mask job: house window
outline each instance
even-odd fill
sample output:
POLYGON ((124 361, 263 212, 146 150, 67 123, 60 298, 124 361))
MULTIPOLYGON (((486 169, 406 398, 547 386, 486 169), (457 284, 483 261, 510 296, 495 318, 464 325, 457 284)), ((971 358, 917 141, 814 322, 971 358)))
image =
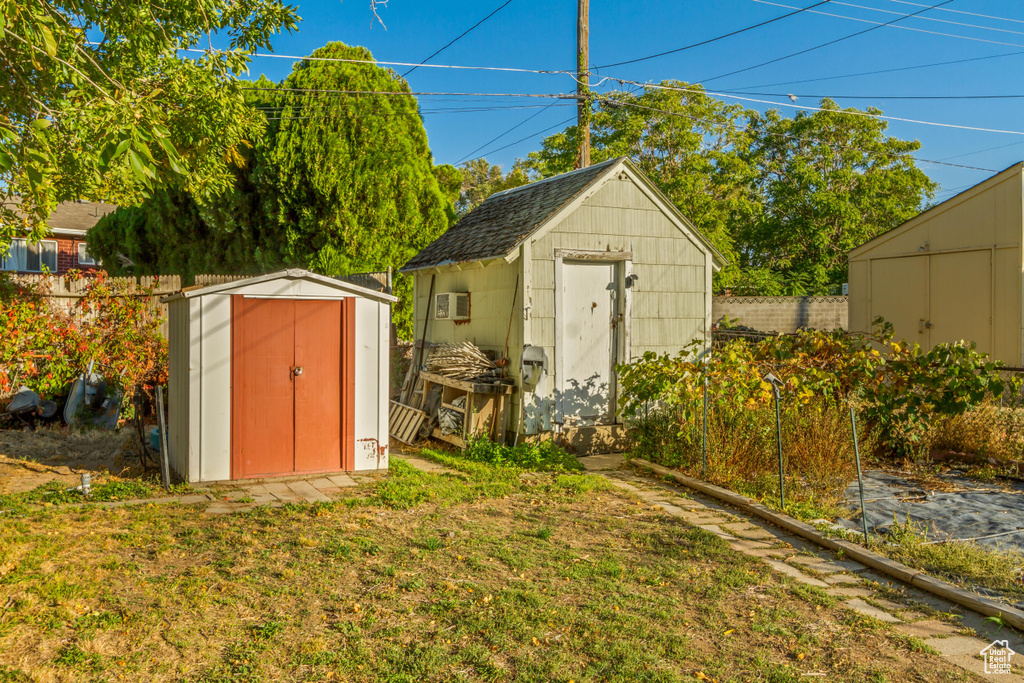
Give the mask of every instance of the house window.
POLYGON ((88 253, 87 243, 83 242, 79 242, 77 246, 77 260, 79 265, 95 265, 97 261, 88 253))
POLYGON ((2 269, 10 271, 39 272, 57 272, 57 242, 52 240, 44 240, 34 243, 22 238, 17 238, 12 240, 7 253, 3 258, 2 269))

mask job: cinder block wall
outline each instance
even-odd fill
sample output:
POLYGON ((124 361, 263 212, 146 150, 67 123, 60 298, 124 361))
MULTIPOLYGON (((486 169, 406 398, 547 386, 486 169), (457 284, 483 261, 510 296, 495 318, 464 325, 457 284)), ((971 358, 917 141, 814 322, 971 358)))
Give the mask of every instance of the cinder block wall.
POLYGON ((713 320, 717 323, 726 317, 748 327, 767 332, 791 333, 800 328, 809 328, 827 330, 839 328, 848 329, 848 296, 810 297, 729 297, 721 296, 713 298, 712 310, 713 320))

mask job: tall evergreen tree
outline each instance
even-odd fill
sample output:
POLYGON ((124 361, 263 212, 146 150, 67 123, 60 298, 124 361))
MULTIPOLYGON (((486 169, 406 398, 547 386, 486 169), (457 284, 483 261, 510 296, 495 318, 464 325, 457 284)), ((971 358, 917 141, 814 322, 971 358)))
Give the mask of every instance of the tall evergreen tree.
MULTIPOLYGON (((266 135, 245 153, 234 189, 202 204, 182 192, 164 192, 135 210, 119 210, 99 223, 90 234, 90 247, 107 265, 116 263, 119 252, 135 263, 135 273, 254 273, 284 266, 297 266, 334 276, 356 271, 399 267, 448 228, 461 184, 461 174, 453 166, 434 166, 421 116, 407 83, 392 71, 375 66, 367 49, 332 42, 296 65, 291 75, 278 86, 262 77, 247 91, 250 105, 264 113, 268 122, 266 135)), ((400 334, 410 334, 411 302, 405 296, 395 312, 400 334)), ((406 278, 397 277, 396 291, 400 296, 411 288, 406 278)))

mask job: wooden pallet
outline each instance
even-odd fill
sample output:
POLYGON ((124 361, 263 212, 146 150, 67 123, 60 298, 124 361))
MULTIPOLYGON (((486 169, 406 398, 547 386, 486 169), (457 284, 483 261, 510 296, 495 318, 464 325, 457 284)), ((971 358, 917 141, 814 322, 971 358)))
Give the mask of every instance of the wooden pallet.
POLYGON ((389 432, 390 436, 404 443, 411 445, 417 440, 419 431, 423 423, 427 418, 427 413, 412 407, 404 405, 395 401, 391 401, 389 412, 389 432))

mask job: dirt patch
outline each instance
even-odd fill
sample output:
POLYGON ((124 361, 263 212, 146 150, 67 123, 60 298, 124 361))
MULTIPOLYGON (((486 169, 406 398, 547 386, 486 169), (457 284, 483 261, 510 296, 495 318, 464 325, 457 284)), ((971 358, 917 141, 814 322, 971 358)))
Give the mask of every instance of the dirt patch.
POLYGON ((113 432, 96 430, 83 432, 64 427, 42 427, 34 431, 0 430, 0 494, 25 492, 51 481, 58 480, 73 485, 81 484, 81 474, 88 472, 96 483, 115 478, 133 478, 141 475, 136 442, 133 432, 126 430, 113 432))

